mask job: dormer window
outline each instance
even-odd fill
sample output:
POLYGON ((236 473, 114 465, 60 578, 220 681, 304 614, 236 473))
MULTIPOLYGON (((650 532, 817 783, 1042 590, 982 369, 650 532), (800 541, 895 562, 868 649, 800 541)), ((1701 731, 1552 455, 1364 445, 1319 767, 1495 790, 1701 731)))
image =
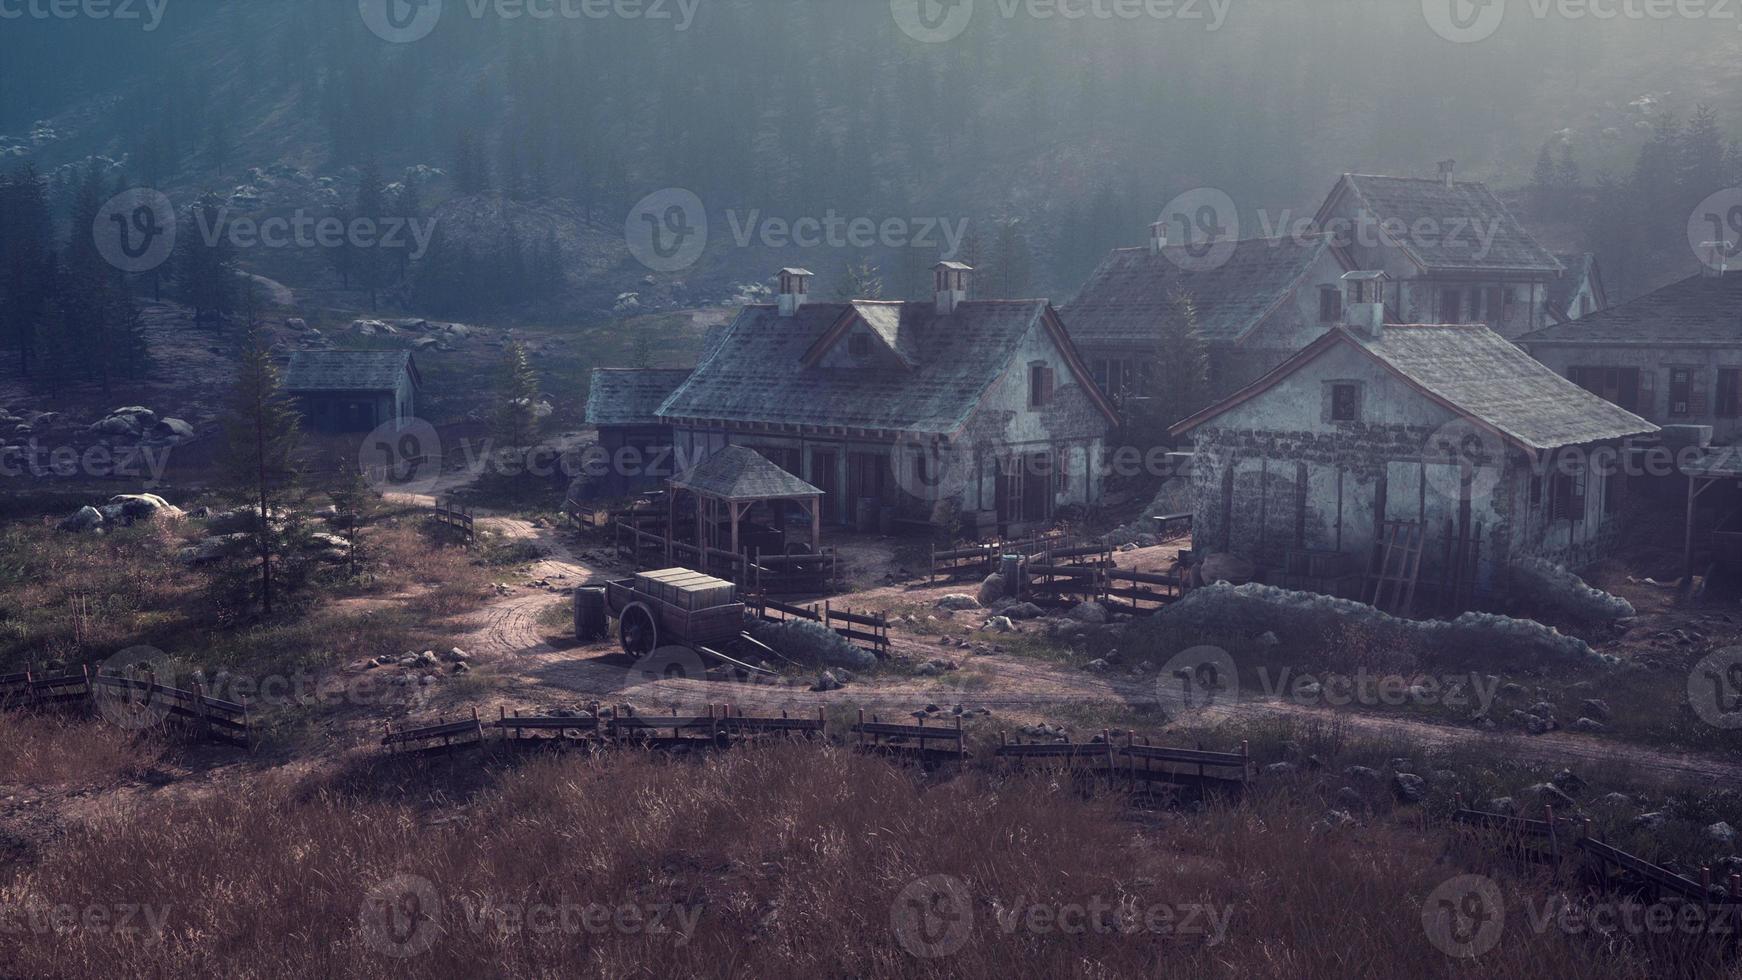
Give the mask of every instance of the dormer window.
POLYGON ((869 356, 871 352, 870 338, 862 333, 853 333, 848 340, 848 353, 855 358, 861 358, 869 356))
POLYGON ((1319 305, 1319 323, 1339 323, 1342 318, 1342 290, 1336 286, 1324 286, 1320 288, 1319 305))

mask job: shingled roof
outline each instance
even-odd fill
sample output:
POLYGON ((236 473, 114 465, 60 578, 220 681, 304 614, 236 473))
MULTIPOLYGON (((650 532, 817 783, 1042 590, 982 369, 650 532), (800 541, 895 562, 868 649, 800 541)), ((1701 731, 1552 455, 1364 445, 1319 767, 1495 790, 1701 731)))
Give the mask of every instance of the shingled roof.
POLYGON ((1571 383, 1484 325, 1387 325, 1378 339, 1361 336, 1343 327, 1335 328, 1253 384, 1174 426, 1175 434, 1184 433, 1257 396, 1341 343, 1368 354, 1412 387, 1455 414, 1484 425, 1521 448, 1532 452, 1657 432, 1659 427, 1571 383))
POLYGON ((415 385, 421 386, 421 379, 411 354, 406 351, 305 350, 294 352, 285 371, 283 383, 285 390, 294 392, 349 391, 383 392, 396 390, 403 373, 409 372, 415 385))
POLYGON ((1742 346, 1742 271, 1720 276, 1702 274, 1673 284, 1620 305, 1567 323, 1548 326, 1518 338, 1525 345, 1576 344, 1627 345, 1653 347, 1696 345, 1742 346))
POLYGON ((822 496, 822 491, 781 468, 756 451, 743 446, 728 446, 673 479, 670 486, 724 500, 737 502, 822 496))
POLYGON ((591 375, 586 410, 586 422, 591 425, 661 425, 656 413, 660 406, 691 374, 689 369, 615 369, 595 368, 591 375))
POLYGON ((1344 174, 1319 211, 1317 225, 1323 230, 1345 195, 1354 194, 1358 212, 1370 215, 1376 222, 1401 222, 1403 227, 1432 229, 1431 234, 1409 233, 1394 243, 1425 271, 1537 274, 1561 272, 1562 264, 1519 224, 1510 211, 1483 183, 1423 178, 1344 174), (1485 241, 1490 229, 1494 230, 1492 242, 1485 241))
POLYGON ((1131 345, 1152 341, 1171 310, 1170 297, 1177 290, 1192 296, 1201 332, 1207 343, 1233 344, 1252 331, 1302 283, 1330 245, 1324 236, 1307 236, 1240 240, 1227 260, 1214 268, 1197 269, 1185 246, 1170 246, 1157 253, 1148 248, 1119 248, 1108 255, 1073 300, 1059 311, 1075 341, 1082 345, 1131 345))
MULTIPOLYGON (((1046 300, 964 301, 951 314, 939 316, 933 303, 817 303, 802 305, 794 316, 782 317, 775 306, 755 305, 744 307, 718 348, 661 407, 659 417, 672 421, 690 419, 751 424, 798 425, 952 435, 965 424, 993 383, 1008 369, 1026 333, 1037 327, 1050 332, 1078 371, 1082 369, 1068 338, 1046 300), (852 322, 864 322, 903 356, 901 365, 841 368, 817 363, 819 341, 839 335, 852 322)), ((1082 383, 1112 421, 1118 414, 1084 375, 1082 383)))

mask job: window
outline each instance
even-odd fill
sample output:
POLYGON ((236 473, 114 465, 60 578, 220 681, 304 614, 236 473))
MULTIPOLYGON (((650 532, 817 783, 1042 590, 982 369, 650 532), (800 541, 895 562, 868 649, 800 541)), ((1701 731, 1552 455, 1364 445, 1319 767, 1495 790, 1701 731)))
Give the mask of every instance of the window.
POLYGON ((1319 305, 1319 322, 1324 323, 1336 323, 1342 319, 1342 297, 1340 289, 1334 286, 1322 286, 1320 290, 1319 305))
POLYGON ((1051 405, 1053 392, 1053 372, 1050 366, 1043 363, 1030 365, 1030 374, 1029 407, 1033 410, 1051 405))
POLYGON ((1734 368, 1721 368, 1718 372, 1718 381, 1716 399, 1716 414, 1721 418, 1736 418, 1742 414, 1742 369, 1734 368))
POLYGON ((1461 322, 1462 314, 1462 289, 1446 289, 1442 291, 1441 299, 1440 322, 1449 324, 1461 322))
POLYGON ((1551 481, 1550 518, 1556 520, 1565 519, 1577 522, 1583 520, 1585 512, 1585 473, 1580 471, 1572 473, 1558 472, 1553 475, 1551 481))
POLYGON ((861 333, 854 333, 849 337, 848 348, 850 354, 855 357, 864 357, 869 355, 871 351, 870 337, 861 333))
POLYGON ((1336 422, 1354 422, 1359 420, 1360 408, 1360 390, 1358 385, 1347 383, 1340 383, 1331 385, 1331 421, 1336 422))
POLYGON ((1669 405, 1668 415, 1674 418, 1686 418, 1692 415, 1693 382, 1691 369, 1683 368, 1672 368, 1670 372, 1669 405))
POLYGON ((1487 318, 1488 322, 1496 324, 1504 322, 1507 317, 1507 313, 1505 309, 1505 303, 1506 290, 1501 287, 1495 287, 1488 290, 1487 295, 1488 300, 1487 318))
POLYGON ((1630 411, 1640 411, 1642 406, 1641 392, 1644 387, 1640 370, 1636 368, 1573 366, 1568 369, 1567 376, 1574 383, 1591 392, 1630 411))

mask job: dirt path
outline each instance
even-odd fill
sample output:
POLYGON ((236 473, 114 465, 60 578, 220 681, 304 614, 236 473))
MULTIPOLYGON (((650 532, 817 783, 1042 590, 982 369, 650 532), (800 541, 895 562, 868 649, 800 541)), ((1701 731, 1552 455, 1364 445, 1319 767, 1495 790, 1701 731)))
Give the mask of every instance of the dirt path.
MULTIPOLYGON (((1198 723, 1234 720, 1253 722, 1278 718, 1341 724, 1352 736, 1382 740, 1392 738, 1434 748, 1474 747, 1555 766, 1584 766, 1617 762, 1666 780, 1742 779, 1742 762, 1645 748, 1567 731, 1538 736, 1499 735, 1418 720, 1268 700, 1245 700, 1202 707, 1187 706, 1174 682, 1093 674, 1067 666, 1001 653, 977 653, 898 631, 891 639, 894 653, 909 660, 954 659, 964 670, 947 678, 894 678, 857 682, 835 692, 816 692, 789 680, 732 681, 661 677, 628 660, 612 642, 558 649, 546 636, 567 632, 539 625, 540 616, 554 605, 567 604, 566 589, 629 571, 589 565, 553 532, 514 518, 480 517, 480 525, 512 539, 537 541, 547 555, 531 567, 532 577, 550 582, 551 589, 519 587, 473 616, 470 630, 456 641, 499 675, 499 703, 524 708, 591 701, 633 704, 645 710, 730 703, 748 712, 807 714, 833 704, 852 704, 898 719, 931 704, 989 709, 1010 723, 1046 719, 1063 706, 1160 706, 1168 718, 1198 723)), ((931 602, 953 587, 919 588, 896 586, 856 594, 854 603, 931 602)))

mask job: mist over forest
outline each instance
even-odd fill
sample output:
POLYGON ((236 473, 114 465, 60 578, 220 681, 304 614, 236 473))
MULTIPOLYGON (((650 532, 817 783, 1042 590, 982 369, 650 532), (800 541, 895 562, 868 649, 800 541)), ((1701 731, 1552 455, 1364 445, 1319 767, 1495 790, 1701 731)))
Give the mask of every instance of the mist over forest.
MULTIPOLYGON (((1719 20, 1566 17, 1539 3, 1514 3, 1497 32, 1478 43, 1453 43, 1432 30, 1418 3, 1392 0, 1197 0, 1130 17, 1112 0, 1066 4, 984 0, 960 34, 938 44, 910 36, 882 0, 693 0, 607 5, 450 0, 428 36, 395 44, 368 30, 355 3, 171 1, 132 20, 14 18, 0 33, 0 166, 51 176, 50 208, 62 223, 94 161, 105 183, 161 188, 181 207, 209 192, 227 200, 256 168, 293 169, 324 184, 324 196, 265 201, 265 205, 354 207, 361 174, 379 175, 390 203, 409 167, 418 184, 409 206, 445 219, 421 287, 409 269, 403 302, 430 312, 505 315, 542 307, 569 314, 604 308, 646 272, 620 252, 624 215, 647 194, 674 187, 696 194, 713 224, 713 243, 680 294, 642 297, 672 306, 732 297, 732 283, 762 280, 782 264, 809 264, 832 285, 857 263, 874 263, 889 295, 923 293, 929 266, 954 243, 990 272, 981 285, 993 294, 1069 297, 1108 248, 1139 243, 1165 202, 1195 187, 1224 190, 1239 207, 1241 237, 1281 233, 1313 210, 1341 172, 1431 175, 1442 158, 1501 192, 1550 248, 1598 250, 1615 299, 1647 290, 1693 267, 1681 244, 1692 205, 1738 178, 1737 25, 1719 20), (963 243, 932 235, 918 248, 770 248, 755 222, 834 215, 967 226, 963 243), (467 275, 505 250, 527 255, 520 274, 467 275)), ((333 270, 263 254, 242 259, 304 284, 333 270)))

